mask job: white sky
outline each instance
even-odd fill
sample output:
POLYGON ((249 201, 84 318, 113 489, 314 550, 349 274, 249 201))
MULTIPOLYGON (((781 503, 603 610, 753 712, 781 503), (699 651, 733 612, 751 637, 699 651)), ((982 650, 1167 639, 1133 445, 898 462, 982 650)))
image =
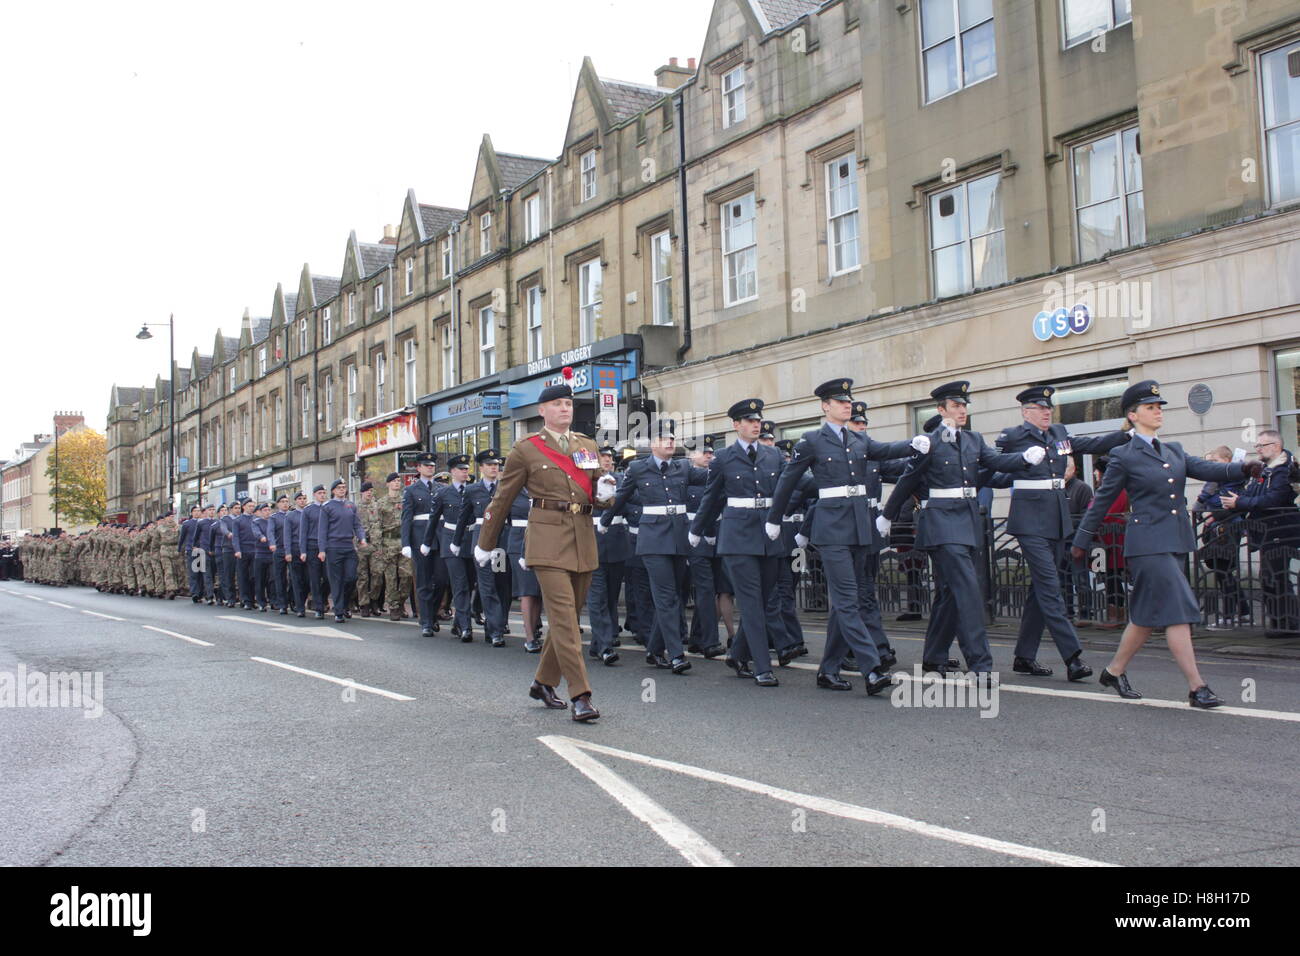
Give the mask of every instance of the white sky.
POLYGON ((217 329, 236 336, 244 307, 268 316, 277 281, 293 294, 304 261, 318 274, 339 275, 348 231, 375 242, 386 223, 397 224, 408 187, 421 203, 464 207, 481 136, 489 133, 497 150, 553 158, 559 153, 581 59, 590 55, 599 75, 654 85, 653 70, 671 57, 699 57, 711 8, 710 0, 595 0, 352 3, 267 1, 213 4, 98 2, 7 4, 0 39, 0 234, 0 257, 7 296, 0 401, 0 462, 35 432, 49 432, 55 410, 81 410, 93 428, 104 430, 111 384, 147 385, 168 368, 166 317, 175 312, 177 361, 187 363, 194 347, 208 355, 217 329), (142 321, 165 323, 148 343, 134 339, 142 321))

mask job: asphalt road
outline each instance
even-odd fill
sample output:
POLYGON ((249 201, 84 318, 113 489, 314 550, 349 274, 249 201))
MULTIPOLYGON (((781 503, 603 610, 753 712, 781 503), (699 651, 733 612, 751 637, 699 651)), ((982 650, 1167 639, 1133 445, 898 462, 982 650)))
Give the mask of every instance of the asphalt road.
MULTIPOLYGON (((1202 672, 1231 707, 1207 713, 1187 707, 1184 683, 1165 650, 1139 654, 1129 673, 1144 702, 1124 702, 1095 684, 1013 675, 1007 645, 993 649, 1005 678, 997 696, 980 707, 897 706, 889 694, 868 699, 854 674, 852 693, 818 690, 810 657, 779 671, 781 687, 769 690, 735 678, 721 662, 699 659, 686 677, 655 670, 625 641, 621 666, 591 668, 600 722, 583 726, 525 696, 537 658, 522 652, 518 618, 506 649, 421 636, 412 623, 322 621, 9 582, 0 583, 0 676, 73 671, 102 674, 102 697, 79 707, 0 707, 0 865, 538 864, 683 865, 1297 865, 1300 833, 1294 814, 1300 706, 1300 663, 1204 658, 1202 672)), ((894 635, 904 673, 919 660, 919 634, 894 635)), ((897 692, 915 704, 911 680, 897 692)))

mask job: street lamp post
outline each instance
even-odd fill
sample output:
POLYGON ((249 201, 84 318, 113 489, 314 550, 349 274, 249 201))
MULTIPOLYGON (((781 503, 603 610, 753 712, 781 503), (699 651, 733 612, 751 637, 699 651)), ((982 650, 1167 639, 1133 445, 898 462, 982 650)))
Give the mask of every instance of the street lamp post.
MULTIPOLYGON (((174 494, 176 450, 175 421, 175 378, 174 329, 174 314, 169 314, 167 326, 169 330, 169 450, 167 465, 168 469, 168 508, 175 507, 174 494)), ((161 327, 163 323, 142 323, 142 327, 135 337, 141 340, 147 340, 153 337, 149 331, 150 327, 161 327)))

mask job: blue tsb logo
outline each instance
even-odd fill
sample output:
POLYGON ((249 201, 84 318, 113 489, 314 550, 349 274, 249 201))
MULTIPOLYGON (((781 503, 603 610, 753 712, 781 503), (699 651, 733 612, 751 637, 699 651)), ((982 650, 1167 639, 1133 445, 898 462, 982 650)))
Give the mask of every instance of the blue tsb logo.
POLYGON ((1063 338, 1072 333, 1083 334, 1092 326, 1092 316, 1086 304, 1079 303, 1070 309, 1058 308, 1053 311, 1040 311, 1034 318, 1032 327, 1035 338, 1045 343, 1054 337, 1063 338))

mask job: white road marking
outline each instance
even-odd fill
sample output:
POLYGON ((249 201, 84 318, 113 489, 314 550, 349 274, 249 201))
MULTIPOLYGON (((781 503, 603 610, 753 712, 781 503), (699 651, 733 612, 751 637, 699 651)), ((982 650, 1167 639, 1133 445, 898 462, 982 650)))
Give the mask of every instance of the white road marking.
POLYGON ((905 831, 954 843, 1045 863, 1068 866, 1110 867, 1116 864, 1013 843, 956 830, 869 808, 787 790, 727 774, 617 749, 578 739, 558 736, 546 736, 537 738, 557 752, 555 741, 575 748, 627 760, 658 769, 667 770, 710 782, 722 784, 822 813, 905 831))
POLYGON ((51 605, 66 609, 76 609, 72 606, 51 600, 46 603, 52 604, 51 605))
POLYGON ((212 643, 184 635, 179 633, 149 625, 141 625, 146 629, 170 636, 198 645, 208 647, 214 646, 212 643))
POLYGON ((80 609, 81 613, 111 620, 118 621, 123 621, 126 619, 84 609, 80 609))
POLYGON ((542 736, 539 740, 566 760, 648 826, 693 866, 734 866, 722 853, 699 834, 650 798, 646 794, 582 751, 583 742, 560 736, 542 736))
POLYGON ((220 619, 256 624, 280 631, 315 636, 340 638, 362 642, 363 638, 332 627, 303 625, 297 626, 271 620, 233 615, 219 615, 220 619))
POLYGON ((27 594, 20 595, 30 600, 37 601, 45 604, 45 599, 33 595, 27 594))
POLYGON ((331 682, 339 685, 374 694, 398 701, 412 701, 416 698, 358 683, 349 679, 339 678, 274 660, 254 656, 250 659, 297 673, 331 682))

